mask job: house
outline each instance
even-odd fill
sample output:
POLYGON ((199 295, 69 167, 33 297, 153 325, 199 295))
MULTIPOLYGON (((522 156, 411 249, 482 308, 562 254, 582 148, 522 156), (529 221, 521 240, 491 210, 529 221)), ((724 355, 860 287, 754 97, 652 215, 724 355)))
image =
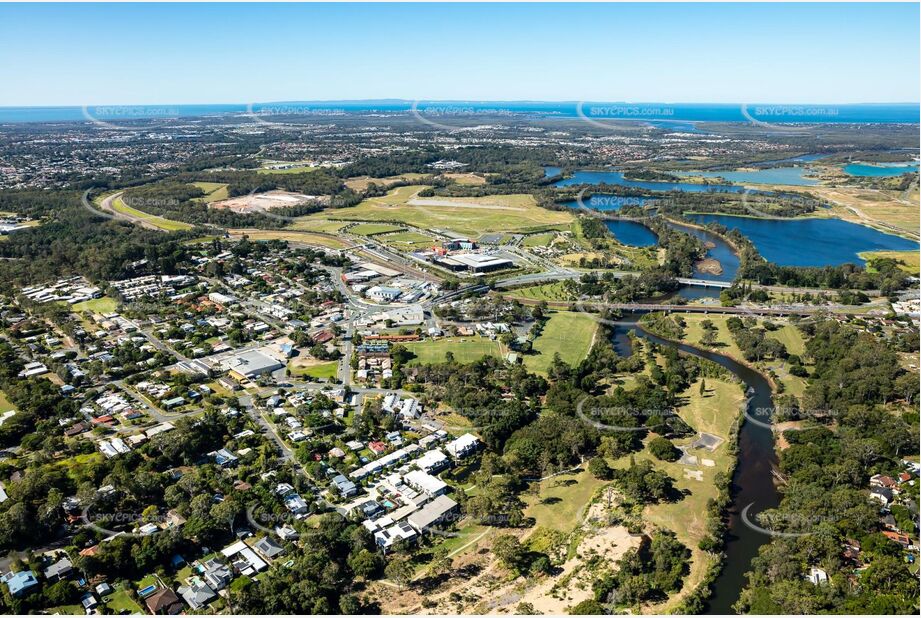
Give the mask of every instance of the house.
POLYGON ((479 446, 479 440, 473 434, 467 433, 452 441, 445 445, 445 450, 455 459, 462 459, 476 452, 479 446))
POLYGON ((811 583, 816 586, 822 584, 826 584, 828 581, 828 576, 827 572, 820 568, 814 566, 809 568, 809 572, 806 579, 811 583))
POLYGON ((406 522, 421 534, 443 522, 457 511, 458 507, 457 502, 443 495, 436 498, 421 509, 408 516, 406 522))
POLYGON ((170 399, 162 401, 162 405, 164 409, 169 410, 179 407, 185 404, 185 399, 181 397, 175 397, 170 399))
POLYGON ((154 615, 177 615, 184 611, 184 605, 174 591, 168 588, 159 588, 144 601, 150 613, 154 615))
POLYGON ((186 602, 192 610, 198 610, 206 606, 212 601, 217 598, 216 592, 205 583, 200 581, 196 581, 189 585, 179 587, 178 592, 186 602))
POLYGON ((228 450, 223 448, 216 451, 214 451, 208 454, 219 467, 226 468, 234 467, 238 462, 238 457, 228 450))
POLYGON ((265 536, 256 541, 253 545, 254 549, 265 558, 269 560, 273 560, 284 553, 285 549, 272 539, 271 537, 265 536))
POLYGON ((115 592, 111 585, 107 582, 103 582, 96 586, 95 590, 97 595, 101 598, 103 598, 115 592))
POLYGON ((439 449, 435 448, 426 452, 420 457, 413 462, 419 469, 429 474, 436 473, 446 468, 450 465, 450 461, 446 455, 439 449))
POLYGON ((885 537, 907 549, 911 546, 911 541, 909 537, 905 534, 888 530, 881 531, 885 537))
POLYGON ((421 470, 414 470, 403 476, 407 485, 433 498, 445 494, 448 490, 449 486, 440 479, 421 470))
POLYGON ((236 571, 244 575, 251 576, 266 569, 268 565, 247 545, 241 540, 222 549, 220 553, 231 561, 236 571))
POLYGON ((81 598, 81 604, 87 612, 98 606, 99 602, 92 592, 86 592, 81 598))
POLYGON ((405 542, 412 542, 418 537, 418 533, 406 522, 399 522, 387 528, 374 533, 375 542, 381 548, 386 549, 390 547, 396 542, 402 540, 405 542))
POLYGON ((43 573, 46 579, 53 582, 63 579, 71 575, 73 570, 73 566, 69 558, 65 556, 45 569, 43 573))
POLYGON ((34 573, 30 570, 20 571, 15 573, 11 572, 3 576, 0 580, 7 585, 9 591, 12 596, 18 598, 24 596, 34 588, 39 585, 34 573))
POLYGON ((305 500, 297 493, 288 494, 284 499, 284 503, 287 509, 294 515, 303 515, 309 513, 309 507, 305 500))
POLYGON ((880 502, 882 506, 886 506, 893 500, 893 494, 890 489, 883 487, 872 487, 870 490, 870 497, 880 502))
POLYGON ((212 558, 201 565, 203 572, 202 576, 207 584, 214 590, 219 591, 227 587, 233 578, 233 572, 229 567, 216 559, 212 558))
POLYGON ((295 529, 289 525, 285 524, 286 525, 279 526, 275 528, 275 532, 282 540, 289 541, 297 539, 299 535, 295 529))
POLYGON ((331 482, 337 491, 344 497, 350 497, 355 495, 358 493, 358 489, 354 482, 351 481, 341 474, 331 478, 331 482))

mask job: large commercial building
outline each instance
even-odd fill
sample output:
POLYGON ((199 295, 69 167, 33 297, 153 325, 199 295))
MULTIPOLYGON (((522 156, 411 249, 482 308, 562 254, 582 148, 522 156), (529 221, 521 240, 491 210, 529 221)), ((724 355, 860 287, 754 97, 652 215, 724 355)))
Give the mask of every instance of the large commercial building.
POLYGON ((434 262, 437 265, 452 271, 467 271, 475 273, 485 273, 514 267, 514 262, 510 259, 481 254, 471 253, 464 253, 447 256, 435 259, 434 262))

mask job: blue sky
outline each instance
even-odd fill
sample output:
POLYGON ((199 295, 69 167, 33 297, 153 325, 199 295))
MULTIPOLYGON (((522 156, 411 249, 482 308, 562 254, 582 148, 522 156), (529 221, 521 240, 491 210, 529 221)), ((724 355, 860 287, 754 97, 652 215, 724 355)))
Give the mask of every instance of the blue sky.
POLYGON ((814 103, 915 102, 919 100, 919 4, 581 4, 454 4, 324 4, 0 5, 0 106, 198 103, 239 103, 262 101, 400 98, 405 99, 814 103))

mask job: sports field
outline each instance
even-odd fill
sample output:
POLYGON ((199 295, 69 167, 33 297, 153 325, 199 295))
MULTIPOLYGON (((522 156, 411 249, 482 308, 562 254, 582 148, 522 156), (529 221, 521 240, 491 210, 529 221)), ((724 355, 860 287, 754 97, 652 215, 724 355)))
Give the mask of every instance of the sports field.
POLYGON ((353 207, 324 212, 321 216, 311 215, 304 220, 334 217, 338 219, 372 222, 406 224, 421 228, 435 230, 446 230, 475 237, 484 232, 511 231, 537 231, 551 229, 567 229, 573 217, 570 213, 547 210, 539 207, 532 196, 524 194, 490 196, 471 198, 419 198, 417 194, 427 187, 418 184, 396 188, 385 196, 368 199, 353 207))
POLYGON ((428 340, 420 342, 410 342, 403 345, 417 357, 410 361, 409 365, 424 364, 436 364, 445 362, 445 356, 448 351, 452 352, 456 361, 460 363, 468 363, 476 361, 485 356, 494 356, 498 358, 502 357, 501 345, 496 341, 480 337, 466 337, 460 338, 452 337, 435 340, 428 340))
POLYGON ((562 360, 574 367, 589 353, 597 328, 595 317, 586 313, 562 312, 552 312, 541 334, 533 343, 534 354, 524 355, 524 364, 529 370, 539 373, 545 373, 553 361, 555 354, 559 353, 562 360))
POLYGON ((348 232, 353 234, 365 236, 370 236, 402 231, 404 228, 398 226, 387 224, 365 223, 360 223, 349 228, 348 232))
POLYGON ((73 312, 80 312, 87 311, 100 314, 115 312, 118 304, 116 300, 108 297, 103 297, 74 304, 71 308, 73 312))

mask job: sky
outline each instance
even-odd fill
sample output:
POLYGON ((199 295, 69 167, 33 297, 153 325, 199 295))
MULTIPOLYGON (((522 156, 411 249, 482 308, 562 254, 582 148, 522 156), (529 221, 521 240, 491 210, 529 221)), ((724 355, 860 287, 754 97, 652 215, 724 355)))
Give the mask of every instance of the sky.
POLYGON ((0 4, 0 106, 135 105, 367 99, 601 101, 729 103, 850 103, 919 101, 919 3, 710 4, 211 4, 0 4))

